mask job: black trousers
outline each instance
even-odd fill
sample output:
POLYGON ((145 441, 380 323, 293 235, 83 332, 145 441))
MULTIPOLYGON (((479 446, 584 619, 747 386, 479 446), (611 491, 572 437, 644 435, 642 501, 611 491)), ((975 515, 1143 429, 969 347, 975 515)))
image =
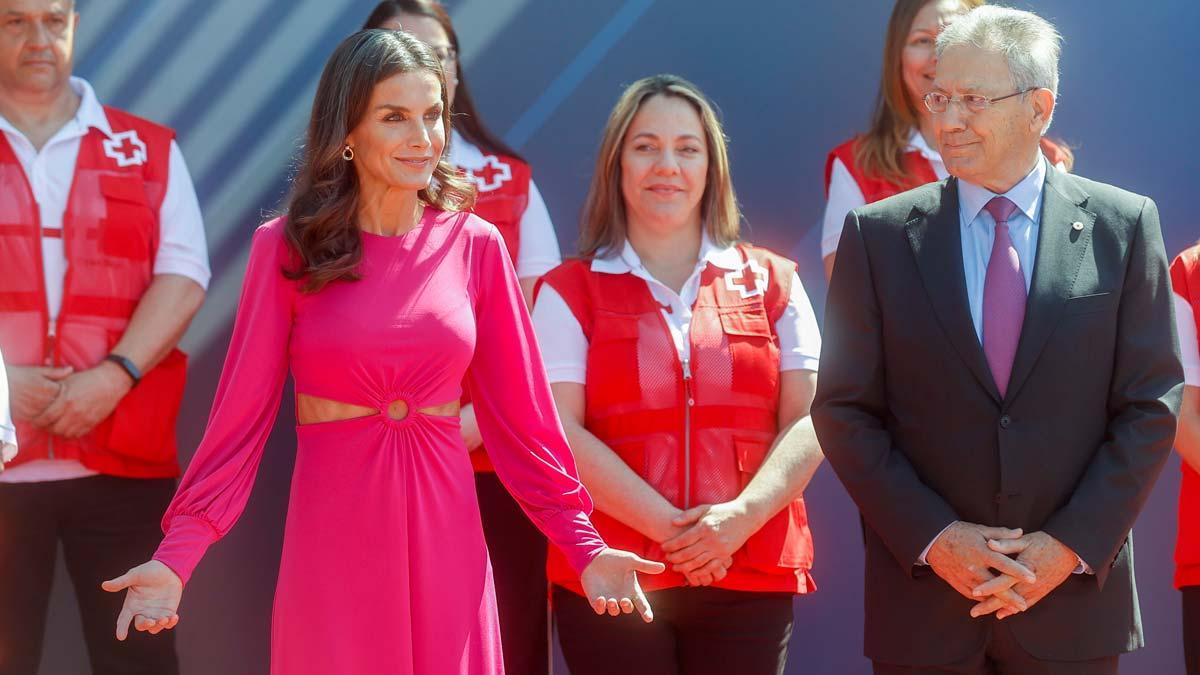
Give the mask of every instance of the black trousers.
POLYGON ((108 593, 99 588, 102 581, 119 575, 150 558, 162 537, 159 522, 175 490, 174 479, 129 479, 106 476, 96 476, 79 479, 25 484, 0 484, 0 675, 33 675, 38 672, 59 540, 63 544, 66 566, 72 580, 83 623, 83 630, 93 675, 178 675, 173 630, 154 635, 133 631, 126 642, 115 640, 116 618, 122 606, 124 593, 108 593))
MULTIPOLYGON (((1024 650, 1003 621, 992 620, 991 634, 983 652, 972 656, 960 663, 931 667, 916 667, 874 662, 874 675, 1118 675, 1118 656, 1112 656, 1094 660, 1066 662, 1037 660, 1024 650)), ((914 621, 919 621, 919 616, 914 616, 914 621)))
POLYGON ((505 672, 515 675, 547 675, 549 670, 548 601, 548 584, 545 570, 547 550, 547 540, 524 513, 494 473, 476 472, 476 484, 484 532, 492 564, 500 624, 505 672))
POLYGON ((654 611, 654 621, 648 625, 636 613, 617 617, 596 615, 585 598, 556 585, 553 590, 553 606, 563 653, 572 675, 731 675, 783 675, 793 623, 793 595, 789 593, 758 593, 705 587, 664 589, 647 594, 654 611))
POLYGON ((1182 589, 1183 638, 1187 675, 1200 675, 1200 586, 1189 586, 1182 589))

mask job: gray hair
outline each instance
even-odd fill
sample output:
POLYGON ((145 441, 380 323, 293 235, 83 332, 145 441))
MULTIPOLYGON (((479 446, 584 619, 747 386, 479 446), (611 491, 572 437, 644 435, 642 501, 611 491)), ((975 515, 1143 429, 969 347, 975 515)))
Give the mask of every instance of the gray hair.
POLYGON ((994 5, 983 5, 954 20, 939 36, 936 43, 936 54, 939 59, 949 47, 969 45, 985 50, 998 52, 1006 58, 1014 86, 1019 91, 1034 88, 1047 88, 1057 97, 1059 73, 1058 68, 1062 38, 1056 28, 1049 22, 1033 13, 994 5))

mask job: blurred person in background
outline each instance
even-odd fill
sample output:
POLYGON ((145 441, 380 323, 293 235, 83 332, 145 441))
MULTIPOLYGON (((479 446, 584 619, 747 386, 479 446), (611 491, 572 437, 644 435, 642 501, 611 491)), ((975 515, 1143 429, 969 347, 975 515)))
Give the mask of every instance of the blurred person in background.
POLYGON ((1175 317, 1184 375, 1184 388, 1179 417, 1175 447, 1183 460, 1181 464, 1182 478, 1179 501, 1178 530, 1175 556, 1176 562, 1175 585, 1182 593, 1185 658, 1188 675, 1200 675, 1200 348, 1197 337, 1200 332, 1200 243, 1182 252, 1174 261, 1170 270, 1174 296, 1175 317))
MULTIPOLYGON (((468 88, 459 58, 459 40, 445 7, 432 0, 384 0, 372 12, 363 27, 404 30, 431 46, 445 69, 453 125, 448 142, 448 160, 475 183, 477 198, 471 211, 497 227, 515 266, 526 304, 532 306, 532 289, 537 279, 562 261, 553 223, 527 163, 485 125, 468 88)), ((493 568, 507 670, 515 674, 546 675, 550 661, 548 621, 547 582, 544 571, 547 543, 498 479, 482 443, 470 398, 464 395, 460 416, 463 436, 471 455, 483 523, 493 568)))
MULTIPOLYGON (((949 175, 939 152, 930 115, 921 100, 930 91, 936 67, 935 42, 940 31, 957 16, 984 4, 984 0, 896 0, 885 33, 882 72, 870 130, 835 147, 826 158, 825 175, 826 207, 822 223, 821 252, 827 281, 831 275, 844 218, 853 209, 924 184, 944 179, 949 175)), ((1067 171, 1073 167, 1074 158, 1069 148, 1043 138, 1042 150, 1052 163, 1067 171)))
POLYGON ((186 356, 175 347, 203 300, 210 275, 201 211, 173 130, 100 103, 89 82, 71 75, 78 16, 72 0, 0 0, 0 271, 0 345, 6 361, 11 405, 21 452, 0 476, 0 675, 28 675, 37 671, 60 542, 79 606, 92 670, 103 674, 178 672, 173 641, 141 638, 122 644, 112 639, 111 618, 121 600, 102 591, 98 583, 126 568, 129 559, 151 555, 157 545, 159 516, 169 503, 178 473, 175 427, 185 386, 186 356))
POLYGON ((581 256, 547 273, 537 290, 533 318, 556 402, 584 483, 596 501, 595 523, 602 535, 642 556, 671 563, 671 569, 644 582, 657 611, 655 623, 596 621, 579 581, 562 556, 552 550, 549 562, 555 617, 564 654, 573 675, 619 672, 633 675, 782 674, 793 622, 793 597, 816 590, 812 579, 813 547, 802 493, 822 459, 808 415, 816 384, 821 342, 814 314, 792 261, 740 240, 741 214, 735 195, 723 130, 711 103, 693 84, 673 75, 657 75, 630 84, 613 109, 603 135, 583 215, 581 256))

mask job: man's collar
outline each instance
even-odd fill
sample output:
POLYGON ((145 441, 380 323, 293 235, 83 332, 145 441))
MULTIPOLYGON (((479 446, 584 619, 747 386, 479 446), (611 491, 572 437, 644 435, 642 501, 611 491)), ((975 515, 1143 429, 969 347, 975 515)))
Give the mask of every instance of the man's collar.
POLYGON ((1039 152, 1038 159, 1033 168, 1023 179, 1002 195, 998 195, 987 189, 964 180, 958 180, 959 194, 963 211, 967 216, 966 221, 969 225, 974 222, 980 212, 990 200, 997 196, 1005 196, 1010 200, 1032 221, 1037 221, 1037 210, 1046 176, 1046 159, 1039 152))

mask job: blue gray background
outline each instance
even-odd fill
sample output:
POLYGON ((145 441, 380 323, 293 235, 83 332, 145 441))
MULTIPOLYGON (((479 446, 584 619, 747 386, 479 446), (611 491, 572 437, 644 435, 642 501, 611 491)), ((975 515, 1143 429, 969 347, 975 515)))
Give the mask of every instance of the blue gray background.
MULTIPOLYGON (((697 82, 722 109, 731 145, 735 181, 749 222, 748 238, 794 257, 819 314, 826 294, 818 254, 823 162, 829 148, 865 126, 877 85, 883 31, 891 5, 887 0, 775 0, 727 2, 712 0, 460 0, 449 3, 462 41, 468 80, 487 122, 529 158, 566 253, 574 250, 576 223, 604 119, 624 84, 655 72, 674 72, 697 82)), ((324 60, 339 40, 357 28, 374 3, 370 0, 82 0, 76 72, 92 81, 102 100, 177 128, 205 213, 214 277, 207 302, 184 341, 193 359, 180 436, 185 461, 200 440, 223 359, 252 231, 285 194, 289 168, 324 60)), ((1132 3, 1115 0, 1017 2, 1054 21, 1066 37, 1060 105, 1052 133, 1077 148, 1079 173, 1156 198, 1171 256, 1200 235, 1194 208, 1188 206, 1200 165, 1195 119, 1200 5, 1190 0, 1132 3)), ((287 408, 280 415, 245 515, 230 536, 212 549, 187 588, 178 635, 185 674, 266 674, 271 606, 294 449, 293 416, 287 408)), ((798 599, 789 673, 850 675, 870 671, 861 654, 862 556, 855 509, 829 469, 823 467, 807 493, 817 550, 818 594, 798 599)), ((1123 661, 1123 674, 1182 673, 1179 597, 1170 585, 1179 461, 1172 459, 1137 526, 1137 567, 1148 647, 1123 661)), ((59 569, 41 673, 87 673, 79 621, 64 571, 59 569)), ((355 570, 330 570, 331 581, 355 570)))

